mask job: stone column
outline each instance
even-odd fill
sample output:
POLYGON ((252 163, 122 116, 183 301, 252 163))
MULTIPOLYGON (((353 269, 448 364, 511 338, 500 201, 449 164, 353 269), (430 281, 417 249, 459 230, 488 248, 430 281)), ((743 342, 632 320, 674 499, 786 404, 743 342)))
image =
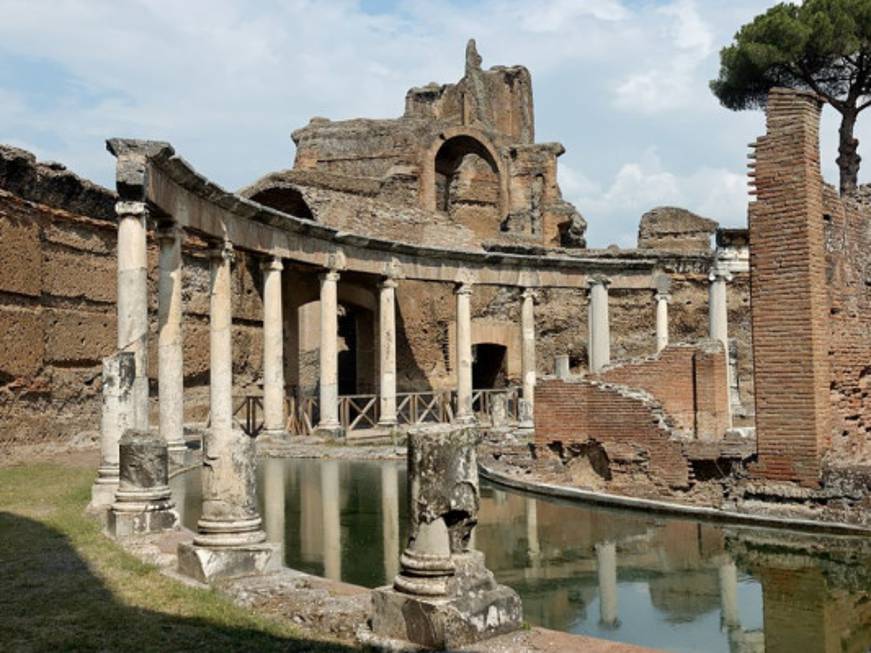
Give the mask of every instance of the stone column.
POLYGON ((159 433, 166 443, 170 464, 174 466, 183 466, 187 449, 184 436, 184 370, 182 332, 183 309, 182 304, 182 231, 176 224, 168 224, 160 227, 157 233, 160 246, 159 266, 158 331, 158 380, 159 402, 159 433))
POLYGON ((389 462, 384 462, 381 468, 382 533, 385 576, 388 580, 398 575, 399 567, 399 517, 398 494, 398 481, 397 466, 389 462))
POLYGON ((740 619, 738 607, 737 590, 738 592, 737 569, 735 563, 730 560, 720 565, 719 570, 719 578, 721 602, 721 617, 722 625, 730 630, 734 628, 740 627, 740 619))
POLYGON ((658 291, 655 295, 656 307, 656 350, 658 354, 662 350, 669 344, 668 317, 668 306, 671 300, 671 295, 667 292, 658 291))
POLYGON ((319 372, 320 376, 319 401, 320 420, 316 430, 317 435, 331 437, 342 437, 343 430, 338 418, 338 355, 337 351, 338 321, 337 283, 340 277, 339 271, 331 270, 320 276, 321 285, 320 292, 320 327, 319 372))
POLYGON ((134 352, 135 370, 131 408, 133 412, 131 422, 138 430, 148 431, 148 395, 149 389, 147 363, 148 317, 147 260, 146 232, 148 211, 145 202, 118 201, 115 206, 118 218, 117 267, 117 350, 134 352))
POLYGON ((709 338, 720 340, 728 353, 728 312, 726 283, 732 280, 732 275, 726 271, 714 268, 709 275, 709 338))
POLYGON ((96 479, 92 487, 90 508, 97 509, 106 508, 113 503, 119 484, 119 441, 125 430, 133 428, 133 390, 135 378, 135 357, 133 352, 122 351, 103 359, 102 370, 101 460, 96 479))
POLYGON ((610 629, 619 627, 620 623, 618 612, 617 571, 616 545, 612 542, 604 542, 596 545, 598 581, 600 606, 600 623, 605 627, 610 629))
POLYGON ((179 544, 178 563, 180 571, 204 582, 224 577, 269 572, 281 563, 275 546, 265 542, 266 536, 257 510, 255 472, 254 440, 233 425, 232 404, 232 312, 231 265, 234 258, 232 245, 227 243, 220 249, 212 252, 210 299, 210 426, 203 439, 202 510, 193 544, 179 544))
POLYGON ((470 548, 471 535, 477 522, 480 501, 476 449, 480 436, 476 426, 443 424, 410 430, 408 436, 408 500, 410 525, 407 545, 400 558, 401 568, 391 587, 382 587, 372 592, 372 629, 376 637, 407 640, 422 646, 439 650, 451 650, 474 642, 518 629, 522 621, 522 608, 519 597, 510 588, 497 584, 491 572, 485 568, 483 554, 470 548))
MULTIPOLYGON (((722 343, 725 354, 726 381, 729 394, 731 395, 732 380, 731 365, 729 353, 728 328, 727 284, 734 277, 727 271, 716 267, 709 273, 709 337, 722 343)), ((727 399, 728 425, 732 426, 732 419, 731 396, 727 399)))
POLYGON ((535 296, 534 290, 526 289, 522 295, 521 320, 521 360, 523 392, 523 399, 527 404, 527 415, 532 419, 534 406, 534 392, 536 383, 535 330, 534 302, 535 296))
POLYGON ((379 287, 379 332, 380 354, 380 383, 379 390, 380 412, 379 424, 386 427, 394 427, 397 423, 396 382, 396 358, 395 291, 398 282, 392 278, 385 278, 379 287))
POLYGON ((340 507, 341 502, 339 477, 338 460, 323 460, 321 464, 321 490, 323 522, 323 537, 324 549, 323 553, 324 569, 324 576, 329 579, 337 581, 341 580, 342 564, 342 557, 340 507))
POLYGON ((286 428, 285 403, 283 311, 282 302, 282 274, 283 266, 280 258, 276 257, 262 263, 263 283, 263 389, 264 435, 280 440, 286 440, 288 436, 286 428))
POLYGON ((459 423, 475 422, 472 406, 472 363, 471 322, 471 302, 472 286, 468 283, 461 283, 455 288, 456 304, 456 339, 457 411, 454 420, 459 423))
POLYGON ((565 354, 555 356, 554 375, 561 379, 567 379, 571 376, 570 361, 569 355, 565 354))
POLYGON ((588 281, 589 293, 588 318, 588 366, 591 373, 598 373, 602 368, 610 363, 610 334, 608 296, 608 287, 610 280, 602 276, 594 276, 588 281))

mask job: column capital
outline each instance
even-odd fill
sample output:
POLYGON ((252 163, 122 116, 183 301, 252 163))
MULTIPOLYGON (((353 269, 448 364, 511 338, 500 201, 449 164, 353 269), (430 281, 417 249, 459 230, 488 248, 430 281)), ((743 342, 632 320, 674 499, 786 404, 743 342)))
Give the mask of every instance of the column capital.
POLYGON ((731 272, 725 269, 718 267, 713 267, 710 271, 708 277, 709 282, 713 283, 717 281, 723 281, 727 283, 732 281, 734 277, 731 272))
POLYGON ((325 281, 334 282, 338 282, 341 276, 339 271, 335 269, 331 269, 324 272, 319 275, 320 280, 325 281))
POLYGON ((461 282, 456 284, 454 291, 454 295, 471 295, 473 291, 473 284, 468 282, 461 282))
POLYGON ((535 301, 538 300, 538 288, 528 287, 523 290, 521 294, 521 298, 526 299, 531 299, 535 301))
POLYGON ((158 241, 173 241, 182 238, 184 231, 176 222, 160 222, 155 231, 155 235, 158 241))
POLYGON ((672 299, 671 293, 667 291, 662 291, 660 290, 655 293, 654 297, 656 301, 665 301, 666 303, 670 303, 672 299))
POLYGON ((142 201, 126 201, 122 200, 115 203, 115 211, 118 218, 134 217, 138 218, 143 216, 148 217, 148 208, 146 203, 142 201))
POLYGON ((608 277, 601 274, 595 274, 587 278, 587 287, 591 288, 598 285, 603 285, 606 289, 613 281, 608 277))
POLYGON ((281 257, 275 256, 268 259, 261 260, 260 265, 262 271, 282 271, 284 268, 281 257))
POLYGON ((225 240, 222 244, 217 244, 209 250, 209 257, 212 259, 221 259, 232 265, 235 263, 235 249, 233 245, 229 240, 225 240))
POLYGON ((389 276, 384 278, 379 282, 378 287, 384 289, 394 289, 398 287, 398 279, 391 276, 389 276))

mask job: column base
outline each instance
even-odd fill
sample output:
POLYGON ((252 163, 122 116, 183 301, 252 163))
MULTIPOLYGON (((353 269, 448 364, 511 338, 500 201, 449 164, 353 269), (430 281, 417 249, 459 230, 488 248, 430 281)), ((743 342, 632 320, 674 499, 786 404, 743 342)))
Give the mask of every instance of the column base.
POLYGON ((280 551, 280 545, 266 542, 230 547, 205 546, 192 543, 178 544, 178 572, 204 583, 211 583, 217 580, 242 576, 263 575, 277 571, 283 566, 280 551))
POLYGON ((167 445, 167 454, 169 471, 172 472, 188 465, 188 446, 183 442, 179 443, 171 443, 167 445))
POLYGON ((137 503, 116 503, 108 513, 107 520, 107 530, 114 538, 121 538, 175 530, 179 527, 180 519, 170 498, 162 501, 137 503))
POLYGON ((492 575, 483 564, 483 555, 475 551, 453 557, 457 574, 447 580, 448 595, 441 597, 415 595, 399 591, 392 587, 382 587, 372 591, 372 632, 364 634, 363 639, 403 640, 429 648, 450 650, 503 634, 515 631, 522 627, 522 604, 516 592, 509 587, 497 584, 492 575))
POLYGON ((313 435, 330 439, 341 439, 345 437, 345 430, 340 424, 336 423, 337 424, 320 424, 313 430, 313 435))
POLYGON ((101 510, 110 508, 115 500, 115 494, 119 486, 119 479, 112 482, 102 481, 99 479, 92 485, 91 492, 91 500, 88 506, 88 510, 101 510))
POLYGON ((271 429, 269 430, 264 430, 259 434, 258 439, 280 444, 289 442, 291 436, 287 430, 283 429, 271 429))
POLYGON ((473 415, 458 415, 453 418, 452 423, 454 424, 466 426, 476 425, 478 421, 476 416, 472 414, 473 415))

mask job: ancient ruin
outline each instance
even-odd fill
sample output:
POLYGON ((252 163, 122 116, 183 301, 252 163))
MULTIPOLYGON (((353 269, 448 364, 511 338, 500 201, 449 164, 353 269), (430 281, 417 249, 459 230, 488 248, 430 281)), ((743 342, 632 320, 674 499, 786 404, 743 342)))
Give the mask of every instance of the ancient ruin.
MULTIPOLYGON (((866 188, 842 198, 822 180, 819 165, 819 99, 808 94, 774 88, 769 99, 766 134, 753 145, 749 229, 722 229, 715 221, 676 207, 657 207, 640 217, 637 248, 588 249, 582 214, 563 198, 556 178, 560 143, 535 143, 531 75, 523 66, 484 68, 473 40, 469 42, 461 81, 410 89, 399 119, 334 121, 318 117, 294 133, 294 167, 267 174, 234 194, 197 173, 168 143, 118 138, 106 142, 116 161, 116 190, 110 192, 16 148, 0 146, 0 371, 2 447, 92 440, 102 451, 90 500, 116 538, 178 536, 177 570, 201 583, 284 574, 284 477, 258 497, 258 466, 306 445, 325 458, 324 443, 408 446, 408 540, 400 556, 397 479, 382 480, 387 565, 393 584, 371 591, 371 623, 354 631, 365 641, 399 639, 430 647, 457 647, 520 630, 523 610, 517 592, 496 579, 472 543, 481 499, 478 474, 503 486, 582 500, 755 524, 868 535, 871 417, 871 233, 866 188), (200 470, 195 533, 182 529, 168 482, 189 469, 200 470)), ((617 543, 610 537, 594 544, 602 626, 618 629, 617 543)), ((731 638, 757 647, 735 617, 735 566, 719 543, 717 565, 731 638)), ((339 538, 338 475, 322 476, 324 533, 339 538)), ((527 510, 529 558, 543 560, 541 533, 527 510)), ((328 578, 341 559, 340 547, 323 566, 328 578)))

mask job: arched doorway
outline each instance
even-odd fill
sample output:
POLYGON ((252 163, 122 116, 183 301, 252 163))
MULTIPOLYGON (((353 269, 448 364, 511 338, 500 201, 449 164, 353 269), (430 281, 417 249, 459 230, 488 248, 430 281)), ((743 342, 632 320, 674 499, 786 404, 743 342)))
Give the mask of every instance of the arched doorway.
POLYGON ((484 389, 505 388, 507 384, 507 347, 501 344, 489 343, 480 343, 472 346, 473 361, 472 372, 474 389, 484 389))
POLYGON ((428 150, 422 155, 420 163, 420 201, 423 208, 433 211, 439 210, 447 213, 456 221, 467 226, 483 240, 491 237, 500 232, 508 205, 508 187, 503 160, 484 132, 465 126, 447 129, 439 135, 428 150))

